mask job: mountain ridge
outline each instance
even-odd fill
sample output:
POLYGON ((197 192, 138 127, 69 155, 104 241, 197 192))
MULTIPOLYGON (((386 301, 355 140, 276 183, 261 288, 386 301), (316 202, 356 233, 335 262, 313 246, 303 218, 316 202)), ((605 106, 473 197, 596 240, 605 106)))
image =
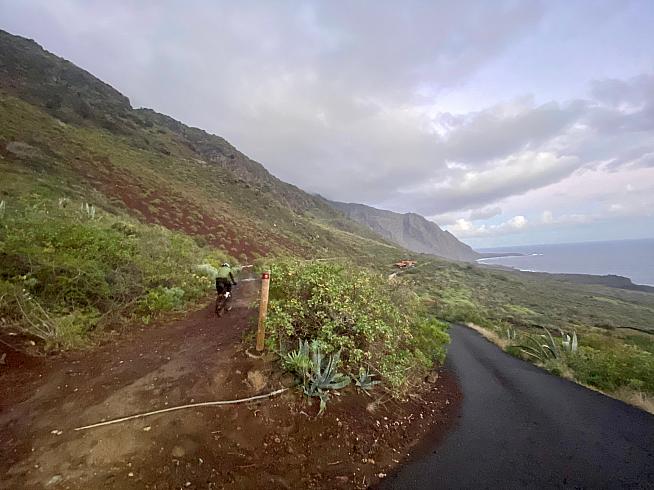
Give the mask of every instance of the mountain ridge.
POLYGON ((351 219, 369 228, 389 240, 413 252, 435 255, 452 260, 467 261, 473 261, 483 256, 445 230, 442 230, 437 224, 416 213, 400 213, 376 208, 362 204, 328 201, 332 206, 341 211, 351 219))

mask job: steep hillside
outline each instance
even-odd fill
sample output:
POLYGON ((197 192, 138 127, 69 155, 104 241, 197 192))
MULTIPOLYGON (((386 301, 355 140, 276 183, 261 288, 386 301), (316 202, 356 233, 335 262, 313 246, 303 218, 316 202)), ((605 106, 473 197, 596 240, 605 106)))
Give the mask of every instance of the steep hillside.
POLYGON ((461 242, 449 232, 443 230, 436 224, 415 213, 401 214, 360 204, 333 202, 329 203, 353 220, 368 227, 375 232, 389 240, 405 248, 415 252, 431 254, 454 260, 472 261, 482 256, 467 245, 461 242))
POLYGON ((33 41, 0 31, 0 109, 3 115, 0 125, 0 194, 9 204, 35 192, 44 197, 86 200, 111 213, 128 213, 140 220, 183 232, 244 260, 274 253, 288 253, 305 256, 346 256, 382 252, 395 256, 401 253, 379 236, 345 217, 322 200, 276 178, 261 165, 240 152, 225 140, 148 109, 133 109, 127 97, 73 64, 46 51, 33 41))

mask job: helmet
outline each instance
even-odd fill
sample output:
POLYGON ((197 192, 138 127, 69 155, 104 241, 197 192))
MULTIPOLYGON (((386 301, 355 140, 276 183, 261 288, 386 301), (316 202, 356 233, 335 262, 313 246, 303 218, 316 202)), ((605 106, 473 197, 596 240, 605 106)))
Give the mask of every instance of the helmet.
POLYGON ((225 262, 226 263, 223 263, 221 267, 228 267, 228 268, 230 267, 229 263, 225 262))

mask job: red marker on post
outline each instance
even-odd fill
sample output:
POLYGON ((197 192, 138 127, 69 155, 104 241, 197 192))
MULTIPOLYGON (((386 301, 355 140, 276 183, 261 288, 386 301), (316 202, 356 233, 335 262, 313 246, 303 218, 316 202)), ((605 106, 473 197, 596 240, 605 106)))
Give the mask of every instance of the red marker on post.
POLYGON ((265 330, 265 321, 267 313, 268 299, 269 295, 270 275, 269 271, 262 272, 261 294, 259 314, 258 327, 256 341, 256 350, 260 352, 264 350, 265 330))

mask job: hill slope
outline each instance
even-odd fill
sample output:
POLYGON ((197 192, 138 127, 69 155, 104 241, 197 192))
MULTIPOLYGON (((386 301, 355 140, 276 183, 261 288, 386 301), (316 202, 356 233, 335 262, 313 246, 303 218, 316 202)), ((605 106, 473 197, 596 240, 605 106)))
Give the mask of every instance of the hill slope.
POLYGON ((273 253, 289 253, 305 256, 346 256, 379 251, 397 256, 402 253, 378 235, 348 219, 324 201, 274 177, 263 166, 244 155, 222 138, 184 124, 152 110, 132 108, 128 98, 82 69, 46 51, 33 41, 0 30, 0 109, 3 115, 0 125, 0 196, 10 205, 30 195, 56 199, 63 196, 88 201, 111 213, 128 213, 142 221, 181 231, 245 261, 273 253))
POLYGON ((465 261, 473 261, 482 256, 467 245, 461 242, 449 232, 443 230, 436 224, 415 213, 401 214, 360 204, 335 202, 329 203, 353 220, 368 227, 375 232, 389 240, 411 251, 436 255, 449 259, 465 261))

